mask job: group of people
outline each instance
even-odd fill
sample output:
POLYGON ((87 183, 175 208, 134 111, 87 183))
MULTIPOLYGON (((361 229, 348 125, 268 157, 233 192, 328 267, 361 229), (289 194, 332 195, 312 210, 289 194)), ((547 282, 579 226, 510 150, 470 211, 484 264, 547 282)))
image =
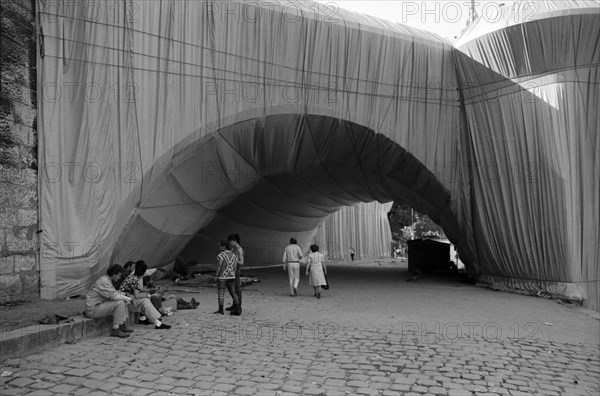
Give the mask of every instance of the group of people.
POLYGON ((141 280, 147 269, 146 263, 142 261, 137 261, 133 270, 129 274, 121 264, 114 264, 109 266, 105 275, 99 278, 87 293, 84 314, 89 318, 100 318, 112 315, 113 319, 113 324, 110 332, 111 336, 123 338, 128 337, 134 330, 127 324, 130 312, 141 312, 140 322, 144 324, 154 324, 155 329, 170 329, 171 327, 160 320, 163 315, 156 309, 151 300, 152 293, 148 290, 144 290, 141 280))
MULTIPOLYGON (((148 266, 142 259, 136 262, 130 261, 123 266, 115 264, 109 266, 105 274, 97 280, 87 294, 84 314, 91 318, 100 318, 112 315, 113 323, 110 334, 115 337, 128 338, 133 331, 128 323, 129 312, 140 312, 139 324, 154 324, 156 329, 168 329, 172 327, 162 322, 160 318, 171 315, 169 310, 162 307, 164 290, 160 287, 155 288, 143 283, 144 276, 148 274, 148 266)), ((242 314, 241 269, 244 264, 244 251, 240 244, 240 235, 232 234, 219 242, 220 252, 217 257, 216 277, 218 293, 218 310, 213 313, 224 315, 226 309, 230 314, 238 316, 242 314), (227 289, 233 301, 231 306, 224 308, 225 289, 227 289)), ((291 238, 283 253, 283 269, 287 270, 291 296, 297 296, 300 277, 300 264, 305 263, 309 283, 314 289, 314 296, 320 299, 322 287, 327 287, 325 258, 316 244, 310 245, 310 252, 303 254, 295 238, 291 238)), ((177 298, 177 308, 196 308, 198 304, 194 299, 190 302, 177 298)))
POLYGON ((297 296, 300 277, 300 263, 306 263, 306 275, 309 279, 309 284, 314 288, 314 297, 321 298, 321 288, 327 286, 327 278, 326 280, 327 269, 325 263, 325 258, 323 254, 319 252, 319 246, 315 244, 310 245, 310 252, 304 256, 295 238, 291 238, 289 244, 284 248, 283 255, 283 270, 287 270, 288 274, 290 293, 291 296, 297 296))

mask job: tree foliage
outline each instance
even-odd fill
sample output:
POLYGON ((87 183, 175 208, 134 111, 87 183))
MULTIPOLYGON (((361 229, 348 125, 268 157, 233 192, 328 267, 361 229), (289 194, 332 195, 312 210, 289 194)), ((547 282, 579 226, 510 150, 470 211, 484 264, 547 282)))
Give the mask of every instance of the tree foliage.
POLYGON ((395 203, 388 214, 393 239, 402 242, 408 240, 422 238, 428 236, 433 236, 444 238, 446 237, 441 227, 434 222, 426 215, 414 211, 410 206, 395 203))

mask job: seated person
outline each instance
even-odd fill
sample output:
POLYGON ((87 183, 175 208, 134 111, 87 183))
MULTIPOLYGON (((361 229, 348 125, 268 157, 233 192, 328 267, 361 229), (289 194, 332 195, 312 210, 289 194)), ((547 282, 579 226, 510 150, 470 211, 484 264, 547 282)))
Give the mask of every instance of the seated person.
POLYGON ((133 272, 133 271, 135 267, 135 262, 133 261, 127 261, 124 266, 126 276, 133 272))
MULTIPOLYGON (((164 316, 170 316, 172 313, 171 307, 164 308, 161 301, 165 301, 165 292, 168 291, 159 286, 155 286, 152 279, 153 272, 159 271, 164 272, 162 269, 147 269, 143 276, 141 277, 138 289, 143 292, 148 292, 151 296, 151 301, 157 310, 164 316)), ((190 302, 188 302, 181 298, 173 295, 169 295, 170 298, 176 298, 177 304, 177 309, 195 309, 200 305, 193 297, 190 302)), ((129 274, 134 271, 136 262, 128 261, 124 267, 127 274, 129 274)), ((146 265, 144 261, 140 261, 140 265, 146 265)))
POLYGON ((141 311, 144 316, 140 318, 139 324, 155 324, 155 328, 160 329, 168 329, 172 327, 163 323, 159 319, 161 315, 151 302, 151 294, 147 291, 142 291, 140 287, 140 282, 147 268, 146 262, 139 260, 141 261, 136 262, 134 271, 128 275, 122 283, 120 289, 121 292, 131 297, 134 311, 141 311))
POLYGON ((88 292, 86 296, 85 310, 84 311, 85 316, 92 318, 100 318, 113 315, 113 325, 111 331, 111 336, 123 338, 129 337, 132 330, 125 324, 128 317, 128 309, 126 304, 131 302, 131 298, 119 292, 113 287, 113 283, 120 279, 124 270, 119 264, 114 264, 108 267, 106 274, 99 278, 88 292))
MULTIPOLYGON (((142 276, 138 276, 138 285, 137 289, 142 292, 149 293, 150 295, 150 299, 155 308, 160 312, 162 316, 170 316, 171 312, 170 308, 164 310, 162 304, 164 291, 161 286, 155 287, 152 283, 150 275, 154 273, 157 269, 147 269, 142 276)), ((128 261, 124 267, 127 274, 130 274, 134 272, 137 264, 141 267, 147 268, 147 264, 142 260, 137 261, 139 262, 128 261)))
POLYGON ((112 283, 115 289, 119 290, 122 283, 125 278, 130 274, 133 269, 133 268, 130 264, 130 263, 135 264, 131 261, 128 261, 123 267, 121 275, 117 280, 116 276, 115 278, 110 278, 112 279, 112 283))

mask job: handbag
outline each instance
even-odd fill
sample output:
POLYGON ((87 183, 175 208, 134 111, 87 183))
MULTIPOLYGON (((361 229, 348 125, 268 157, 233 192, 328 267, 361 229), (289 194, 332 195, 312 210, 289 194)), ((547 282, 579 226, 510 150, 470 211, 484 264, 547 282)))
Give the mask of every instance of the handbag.
POLYGON ((325 273, 324 275, 326 283, 327 284, 320 286, 325 290, 329 290, 329 283, 327 277, 327 276, 325 273))

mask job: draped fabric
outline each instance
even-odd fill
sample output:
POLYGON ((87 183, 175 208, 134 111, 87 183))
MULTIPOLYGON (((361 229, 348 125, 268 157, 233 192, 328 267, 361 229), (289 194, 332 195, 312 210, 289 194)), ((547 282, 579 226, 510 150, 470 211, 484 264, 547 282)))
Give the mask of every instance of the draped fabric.
POLYGON ((387 216, 392 207, 392 203, 382 204, 374 202, 371 203, 360 203, 353 206, 348 206, 339 211, 332 214, 326 220, 317 230, 314 241, 320 246, 320 250, 328 260, 351 260, 350 253, 350 248, 354 249, 356 259, 375 259, 391 257, 391 231, 387 216))
POLYGON ((143 258, 152 268, 170 263, 177 257, 214 264, 219 240, 231 233, 239 233, 253 265, 272 264, 292 235, 304 246, 313 241, 340 248, 331 254, 343 256, 349 245, 376 258, 389 254, 389 236, 382 213, 392 200, 410 205, 442 226, 471 273, 491 277, 539 279, 542 289, 583 299, 582 283, 599 278, 588 264, 597 254, 597 190, 597 120, 591 110, 598 100, 597 85, 597 47, 582 38, 596 34, 597 16, 577 2, 566 2, 553 16, 499 30, 480 30, 458 47, 431 33, 310 2, 162 1, 72 2, 38 0, 40 27, 39 92, 39 135, 42 298, 82 294, 110 263, 143 258), (544 89, 536 104, 516 103, 508 98, 529 91, 525 83, 534 77, 555 88, 560 78, 560 88, 544 89), (515 164, 531 174, 532 162, 539 183, 518 183, 505 171, 515 164), (491 86, 510 95, 491 102, 480 91, 491 86), (554 63, 542 70, 535 61, 551 53, 554 63), (547 35, 572 34, 553 47, 547 35), (524 253, 533 251, 535 264, 524 266, 524 253), (518 29, 525 29, 527 46, 516 41, 518 29), (576 63, 560 70, 561 55, 576 63), (574 233, 566 239, 554 222, 574 233), (529 59, 532 75, 524 72, 523 58, 529 59))
POLYGON ((468 124, 470 168, 476 198, 473 209, 482 279, 499 287, 544 292, 577 300, 587 300, 591 307, 598 310, 600 239, 600 155, 598 118, 600 77, 600 3, 595 1, 548 1, 536 3, 523 2, 508 10, 501 28, 481 18, 457 41, 457 62, 468 124))

